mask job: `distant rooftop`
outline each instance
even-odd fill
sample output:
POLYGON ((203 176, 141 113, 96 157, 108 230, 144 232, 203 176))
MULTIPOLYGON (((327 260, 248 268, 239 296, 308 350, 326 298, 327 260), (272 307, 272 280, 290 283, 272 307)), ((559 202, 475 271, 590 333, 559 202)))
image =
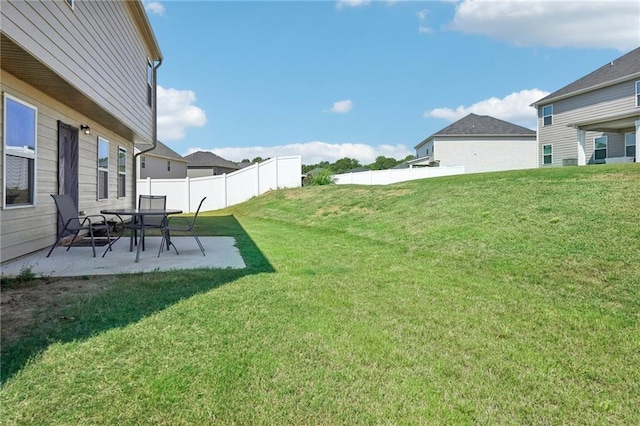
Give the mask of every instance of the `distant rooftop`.
POLYGON ((166 145, 160 141, 157 141, 156 147, 152 150, 145 153, 147 155, 152 155, 160 157, 170 158, 187 162, 183 157, 170 148, 166 145))
POLYGON ((188 162, 188 167, 220 167, 232 169, 239 169, 239 166, 237 164, 227 160, 211 152, 205 151, 198 151, 184 157, 188 162))

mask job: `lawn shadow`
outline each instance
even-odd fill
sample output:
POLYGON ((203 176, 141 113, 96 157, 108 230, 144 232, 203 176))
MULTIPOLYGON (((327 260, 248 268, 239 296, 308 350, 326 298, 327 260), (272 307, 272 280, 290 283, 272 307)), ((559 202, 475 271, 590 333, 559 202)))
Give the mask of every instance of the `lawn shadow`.
POLYGON ((112 329, 124 327, 162 310, 181 300, 206 292, 249 275, 276 272, 272 266, 234 216, 214 216, 205 214, 198 217, 197 226, 198 236, 231 236, 235 238, 237 247, 247 266, 243 269, 200 269, 130 274, 114 276, 101 276, 87 277, 83 279, 114 281, 103 290, 91 296, 78 297, 62 308, 41 314, 34 322, 26 334, 16 341, 2 342, 0 372, 0 383, 4 385, 7 381, 21 370, 29 361, 43 352, 52 344, 83 340, 112 329))

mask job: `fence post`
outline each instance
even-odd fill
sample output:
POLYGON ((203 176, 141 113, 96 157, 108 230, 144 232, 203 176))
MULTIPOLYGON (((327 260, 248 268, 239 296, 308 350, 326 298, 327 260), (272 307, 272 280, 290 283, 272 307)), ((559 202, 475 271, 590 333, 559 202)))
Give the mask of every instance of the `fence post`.
POLYGON ((228 191, 227 184, 228 186, 227 179, 227 175, 225 172, 223 175, 223 206, 224 208, 228 207, 228 196, 227 198, 228 191))
POLYGON ((186 213, 191 213, 191 203, 190 205, 191 192, 190 179, 187 175, 187 177, 185 177, 185 187, 186 209, 186 213))

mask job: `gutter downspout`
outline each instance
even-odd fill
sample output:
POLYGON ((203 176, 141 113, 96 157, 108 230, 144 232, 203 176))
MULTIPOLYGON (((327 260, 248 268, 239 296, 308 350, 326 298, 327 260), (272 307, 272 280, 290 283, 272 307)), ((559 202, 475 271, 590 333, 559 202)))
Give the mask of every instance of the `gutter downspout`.
POLYGON ((162 64, 162 58, 160 58, 154 66, 153 69, 153 79, 154 83, 153 88, 153 118, 152 141, 152 147, 134 154, 134 159, 133 163, 134 171, 134 184, 132 194, 133 192, 133 206, 137 207, 137 199, 138 197, 137 192, 138 170, 138 164, 137 157, 140 155, 152 150, 156 148, 157 144, 157 70, 162 64))

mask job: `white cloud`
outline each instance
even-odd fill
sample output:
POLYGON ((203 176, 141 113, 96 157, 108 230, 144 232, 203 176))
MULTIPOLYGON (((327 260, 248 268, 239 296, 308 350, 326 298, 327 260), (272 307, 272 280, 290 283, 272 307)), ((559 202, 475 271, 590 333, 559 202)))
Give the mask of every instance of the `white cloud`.
POLYGON ((166 10, 164 6, 160 2, 156 1, 145 1, 144 3, 144 7, 147 12, 150 13, 157 15, 163 16, 166 10))
POLYGON ((427 9, 417 11, 416 15, 419 21, 419 26, 418 30, 420 34, 431 34, 435 32, 432 28, 425 24, 425 22, 431 15, 431 11, 427 9))
POLYGON ((187 128, 192 127, 201 127, 205 125, 207 121, 205 111, 198 107, 193 105, 196 101, 196 97, 194 92, 189 90, 179 90, 171 88, 167 89, 157 86, 158 122, 158 139, 162 141, 174 141, 183 139, 187 128))
POLYGON ((471 113, 482 115, 488 115, 503 120, 518 124, 535 130, 537 123, 537 114, 536 109, 530 106, 534 102, 548 95, 548 92, 537 89, 530 89, 512 93, 501 99, 494 97, 480 101, 470 106, 459 106, 455 109, 444 107, 431 110, 424 113, 424 118, 438 118, 445 119, 451 122, 455 121, 471 113))
POLYGON ((231 147, 212 149, 191 148, 183 155, 188 155, 197 151, 210 151, 230 161, 240 161, 244 159, 252 159, 256 157, 269 158, 277 156, 301 155, 303 164, 316 164, 322 161, 334 162, 345 157, 357 159, 362 165, 372 164, 378 156, 383 156, 398 159, 403 159, 408 155, 415 155, 414 151, 401 144, 372 146, 360 143, 347 143, 335 144, 319 141, 305 142, 271 147, 231 147))
POLYGON ((465 0, 457 5, 453 20, 448 28, 470 34, 481 34, 521 46, 540 46, 590 48, 613 48, 623 51, 637 47, 640 43, 640 1, 603 1, 511 0, 490 1, 472 0, 465 0))
POLYGON ((350 8, 366 6, 370 4, 372 0, 338 0, 336 4, 336 8, 341 9, 345 7, 352 7, 350 8))
POLYGON ((343 100, 335 102, 332 107, 330 111, 336 113, 346 113, 350 111, 353 107, 353 103, 351 100, 347 99, 348 100, 343 100))

